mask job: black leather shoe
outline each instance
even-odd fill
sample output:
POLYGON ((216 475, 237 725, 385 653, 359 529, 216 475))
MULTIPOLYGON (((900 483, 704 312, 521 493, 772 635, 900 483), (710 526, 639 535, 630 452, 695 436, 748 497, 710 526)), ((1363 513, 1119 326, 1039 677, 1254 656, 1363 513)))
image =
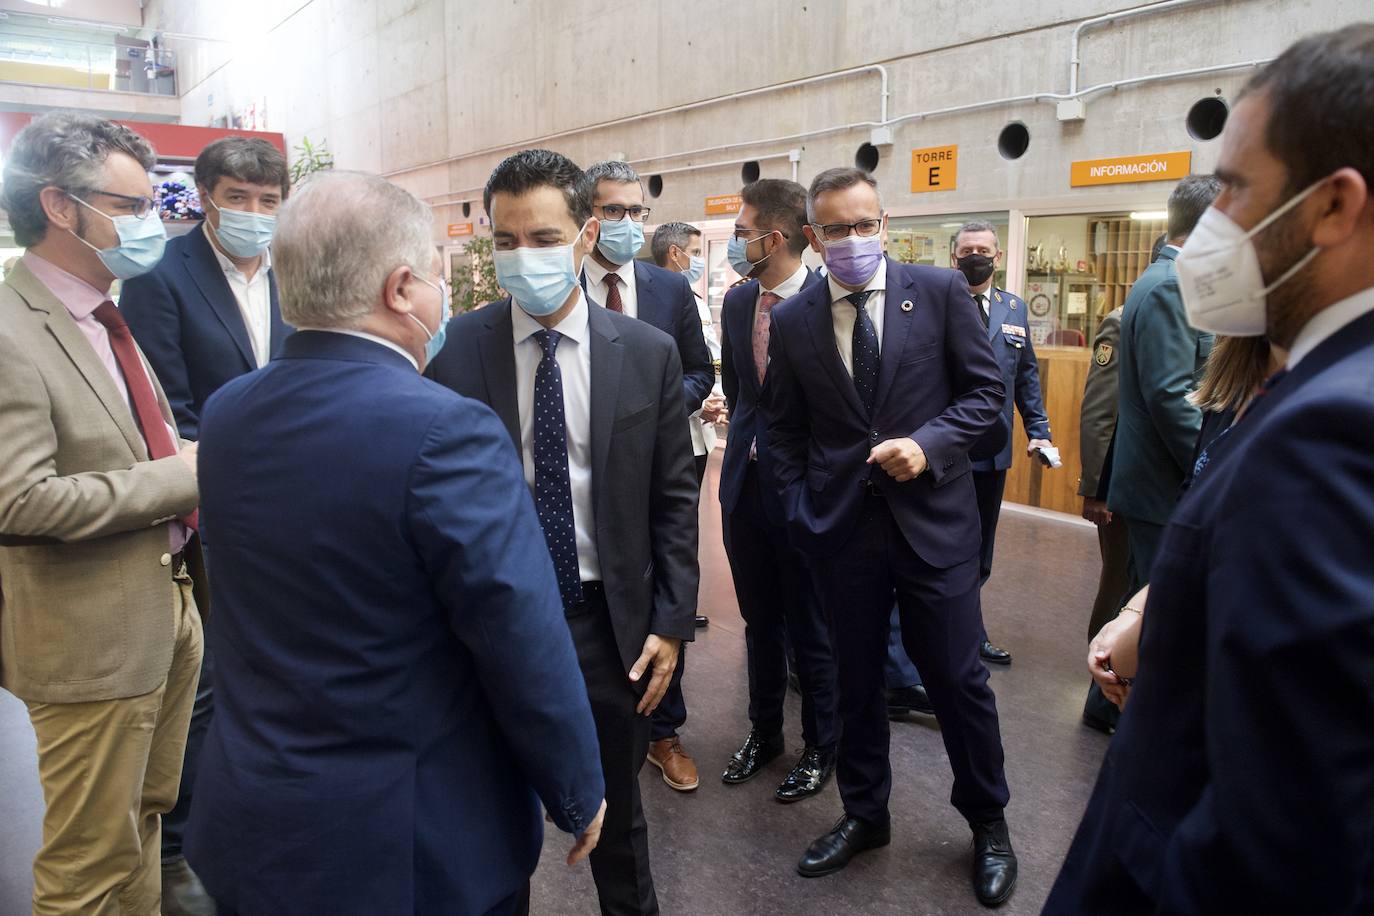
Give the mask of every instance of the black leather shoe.
POLYGON ((702 615, 695 615, 695 628, 704 628, 709 626, 709 617, 702 615))
POLYGON ((1018 867, 1017 858, 1011 846, 1006 820, 1000 818, 993 821, 971 824, 973 835, 972 881, 976 896, 980 903, 987 907, 999 906, 1011 897, 1017 882, 1018 867))
POLYGON ((164 916, 216 916, 215 903, 183 857, 177 857, 162 863, 161 868, 162 878, 161 911, 164 916))
POLYGON ((796 764, 776 790, 775 796, 780 803, 791 803, 799 801, 819 793, 834 771, 836 756, 835 750, 825 751, 808 746, 796 764))
POLYGON ((755 776, 765 765, 780 755, 784 749, 784 741, 781 733, 770 736, 766 736, 756 729, 752 729, 742 747, 733 756, 722 775, 722 781, 727 784, 740 784, 755 776))
POLYGON ((925 687, 919 684, 905 687, 892 689, 887 691, 887 709, 889 718, 896 716, 901 716, 914 712, 930 715, 935 714, 925 687))
POLYGON ((1011 665, 1012 657, 1010 652, 994 645, 988 640, 982 640, 980 648, 980 655, 983 660, 989 663, 1001 665, 1011 665))
POLYGON ((798 873, 805 877, 817 877, 830 874, 843 869, 854 856, 864 851, 888 845, 890 841, 890 829, 886 826, 878 827, 860 819, 843 815, 830 832, 814 841, 800 860, 797 867, 798 873))

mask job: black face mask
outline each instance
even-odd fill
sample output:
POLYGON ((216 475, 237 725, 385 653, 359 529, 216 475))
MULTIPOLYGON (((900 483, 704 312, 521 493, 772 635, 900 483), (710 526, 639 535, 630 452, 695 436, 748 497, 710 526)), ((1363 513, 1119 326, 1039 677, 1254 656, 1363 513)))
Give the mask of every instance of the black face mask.
POLYGON ((972 253, 957 259, 958 268, 965 276, 968 283, 971 287, 981 285, 993 274, 996 258, 976 253, 972 253))

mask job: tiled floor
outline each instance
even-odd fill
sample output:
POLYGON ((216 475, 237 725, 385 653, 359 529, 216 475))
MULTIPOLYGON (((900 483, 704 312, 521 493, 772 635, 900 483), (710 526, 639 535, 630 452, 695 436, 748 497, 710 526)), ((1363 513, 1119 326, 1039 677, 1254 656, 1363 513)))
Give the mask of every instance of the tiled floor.
MULTIPOLYGON (((657 890, 665 914, 960 914, 980 912, 967 882, 969 832, 948 801, 951 779, 936 724, 923 716, 893 724, 893 844, 865 854, 836 876, 809 880, 796 876, 794 863, 810 840, 828 829, 841 812, 833 785, 820 797, 787 808, 774 802, 771 791, 790 766, 791 753, 745 786, 725 787, 717 774, 747 731, 743 633, 720 540, 713 461, 702 503, 702 606, 712 622, 692 646, 685 684, 690 717, 682 738, 702 771, 701 789, 687 796, 668 789, 651 766, 641 773, 657 890)), ((1001 521, 994 574, 984 592, 985 615, 992 639, 1015 653, 1012 667, 993 670, 1012 795, 1008 815, 1021 866, 1020 888, 1001 914, 1038 913, 1090 791, 1107 739, 1080 726, 1078 716, 1087 682, 1084 667, 1086 621, 1095 589, 1097 562, 1096 534, 1090 527, 1007 509, 1001 521)), ((42 803, 34 767, 33 738, 22 704, 0 690, 0 903, 0 916, 26 913, 30 890, 29 863, 38 843, 42 803)), ((563 863, 570 838, 551 830, 533 886, 533 913, 566 916, 599 912, 587 866, 569 869, 563 863)), ((800 749, 797 699, 789 697, 789 751, 800 749)))

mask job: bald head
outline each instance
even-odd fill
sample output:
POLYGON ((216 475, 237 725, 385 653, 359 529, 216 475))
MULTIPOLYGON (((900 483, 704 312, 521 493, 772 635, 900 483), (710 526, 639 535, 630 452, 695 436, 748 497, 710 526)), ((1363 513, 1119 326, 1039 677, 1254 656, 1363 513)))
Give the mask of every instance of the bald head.
POLYGON ((348 171, 328 171, 315 174, 282 206, 272 247, 273 269, 279 289, 283 319, 299 327, 326 328, 358 328, 371 314, 384 308, 383 294, 390 275, 398 266, 407 265, 421 272, 430 271, 434 256, 431 209, 403 189, 375 175, 348 171))

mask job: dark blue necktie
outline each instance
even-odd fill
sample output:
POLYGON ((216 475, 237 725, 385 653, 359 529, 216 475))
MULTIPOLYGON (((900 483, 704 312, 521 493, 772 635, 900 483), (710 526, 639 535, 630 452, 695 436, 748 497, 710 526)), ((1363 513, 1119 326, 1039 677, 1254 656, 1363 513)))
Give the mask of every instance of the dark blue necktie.
POLYGON ((569 470, 562 377, 555 353, 562 335, 555 331, 539 330, 534 336, 542 347, 543 355, 535 373, 533 438, 534 492, 538 514, 555 568, 560 592, 565 606, 583 601, 578 559, 569 470))
POLYGON ((875 401, 879 367, 879 343, 875 327, 864 306, 871 291, 865 290, 844 297, 857 309, 852 338, 852 358, 854 383, 859 397, 867 412, 871 414, 875 401))

